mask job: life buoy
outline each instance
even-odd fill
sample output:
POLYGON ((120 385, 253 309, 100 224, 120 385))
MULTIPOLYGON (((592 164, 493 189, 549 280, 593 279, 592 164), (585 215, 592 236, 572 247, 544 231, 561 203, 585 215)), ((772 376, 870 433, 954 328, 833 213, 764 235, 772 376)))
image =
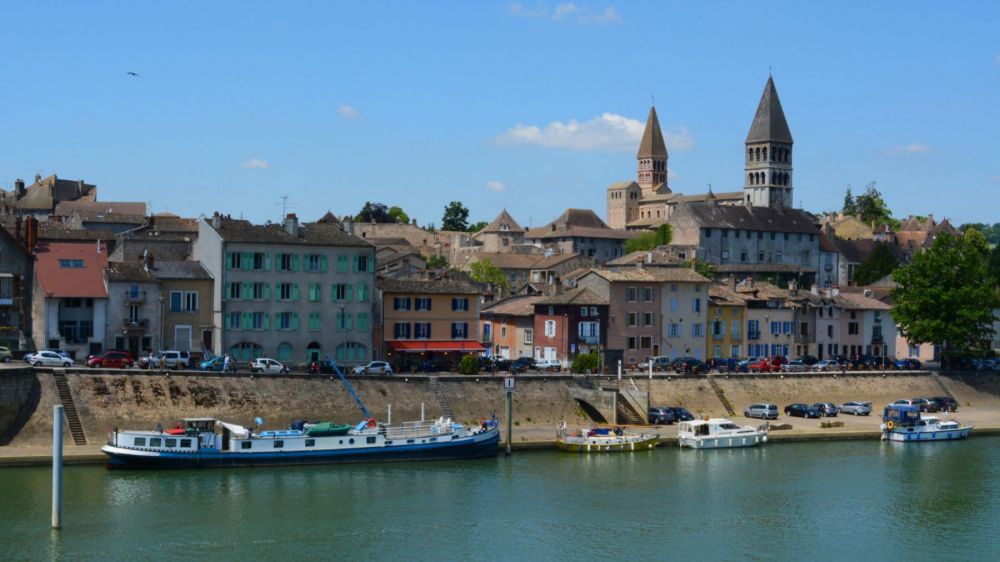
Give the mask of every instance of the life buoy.
POLYGON ((377 422, 374 418, 370 418, 367 420, 367 424, 366 424, 368 428, 372 428, 376 427, 377 423, 377 422))
POLYGON ((889 430, 893 430, 894 426, 894 422, 890 420, 886 424, 886 428, 889 430))

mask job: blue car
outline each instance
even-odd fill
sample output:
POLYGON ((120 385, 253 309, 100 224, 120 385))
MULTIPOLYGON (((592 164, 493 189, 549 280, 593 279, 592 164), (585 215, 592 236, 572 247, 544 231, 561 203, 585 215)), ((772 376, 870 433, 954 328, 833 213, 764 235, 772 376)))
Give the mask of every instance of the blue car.
POLYGON ((897 359, 894 364, 894 368, 898 370, 917 370, 921 369, 921 363, 918 359, 910 358, 906 358, 902 359, 897 359))
MULTIPOLYGON (((224 365, 224 357, 221 356, 217 356, 201 362, 199 366, 201 370, 209 371, 222 372, 224 365)), ((231 358, 230 363, 231 370, 234 372, 239 370, 239 365, 237 361, 231 358)))

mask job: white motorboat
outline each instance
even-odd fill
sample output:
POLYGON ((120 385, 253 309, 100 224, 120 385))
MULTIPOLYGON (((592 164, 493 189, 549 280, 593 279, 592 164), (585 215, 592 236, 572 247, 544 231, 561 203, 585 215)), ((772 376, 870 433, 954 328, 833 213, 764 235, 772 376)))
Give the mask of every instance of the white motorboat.
POLYGON ((971 433, 973 426, 960 424, 957 420, 943 420, 935 416, 922 416, 917 406, 891 404, 886 407, 883 412, 882 439, 899 442, 942 441, 964 439, 971 433))
POLYGON ((768 427, 766 423, 756 427, 739 425, 725 418, 708 419, 680 422, 678 430, 678 439, 680 447, 703 448, 722 448, 751 447, 767 441, 768 427))

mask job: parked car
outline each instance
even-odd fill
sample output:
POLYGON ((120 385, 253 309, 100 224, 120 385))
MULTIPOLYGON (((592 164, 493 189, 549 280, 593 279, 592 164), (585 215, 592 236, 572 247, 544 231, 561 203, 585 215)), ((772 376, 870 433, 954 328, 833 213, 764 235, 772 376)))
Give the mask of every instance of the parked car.
POLYGON ((0 361, 7 363, 11 362, 13 358, 12 354, 9 348, 5 346, 0 346, 0 361))
POLYGON ((73 357, 68 351, 56 349, 47 349, 42 351, 48 351, 54 353, 72 361, 73 357))
POLYGON ((648 419, 648 423, 658 425, 668 425, 674 423, 676 420, 674 413, 671 409, 663 407, 650 407, 647 413, 648 419))
POLYGON ((762 358, 748 365, 748 372, 753 373, 767 373, 772 372, 772 368, 771 361, 766 358, 762 358))
POLYGON ((830 359, 826 359, 818 362, 812 366, 812 370, 816 372, 824 372, 839 371, 841 370, 841 366, 836 360, 830 359))
POLYGON ((781 355, 776 355, 770 359, 771 367, 772 372, 777 372, 781 371, 781 367, 789 362, 788 357, 781 355))
POLYGON ((871 402, 850 401, 843 404, 840 409, 843 414, 851 414, 856 416, 860 415, 867 416, 871 414, 872 409, 871 402))
POLYGON ((809 366, 800 360, 793 360, 781 366, 781 371, 786 373, 795 372, 809 372, 809 366))
POLYGON ((123 351, 117 351, 111 350, 95 355, 90 355, 86 360, 86 366, 93 368, 134 368, 135 362, 130 353, 123 351))
MULTIPOLYGON (((205 360, 198 365, 201 370, 209 371, 222 372, 224 367, 224 356, 216 356, 205 360)), ((230 368, 232 372, 236 372, 240 370, 240 366, 239 362, 231 358, 230 361, 230 368)))
POLYGON ((907 358, 903 359, 897 359, 894 364, 894 368, 900 370, 918 370, 922 368, 921 362, 917 359, 913 358, 907 358))
POLYGON ((814 418, 818 418, 822 417, 820 410, 807 404, 801 403, 794 403, 785 407, 784 410, 785 414, 793 417, 814 418))
POLYGON ((740 369, 744 372, 749 372, 750 366, 758 362, 759 358, 755 356, 751 356, 739 362, 740 369))
POLYGON ((677 406, 675 407, 666 407, 666 409, 671 410, 673 413, 676 421, 690 421, 694 420, 694 416, 686 409, 682 407, 677 406))
POLYGON ((182 352, 174 350, 162 350, 153 353, 145 357, 140 357, 139 364, 140 368, 159 369, 184 369, 189 366, 190 356, 189 352, 182 352))
POLYGON ((513 360, 513 364, 518 368, 518 372, 524 372, 528 370, 536 370, 536 363, 533 357, 528 356, 524 356, 513 360))
POLYGON ((883 356, 876 356, 867 359, 866 364, 870 370, 893 370, 896 366, 896 361, 891 358, 883 356))
POLYGON ((798 360, 811 367, 816 364, 820 361, 817 357, 810 355, 805 355, 798 358, 798 360))
POLYGON ((358 366, 354 368, 352 372, 355 374, 377 374, 392 375, 393 370, 390 364, 384 361, 372 361, 366 365, 358 366))
POLYGON ((672 370, 678 373, 689 374, 707 373, 707 367, 705 363, 693 357, 677 358, 671 364, 672 370))
POLYGON ((447 367, 442 363, 435 361, 428 360, 420 363, 418 370, 425 373, 434 373, 438 372, 447 371, 447 367))
POLYGON ((915 406, 919 407, 920 405, 918 399, 899 399, 893 402, 894 405, 900 405, 915 406))
POLYGON ((738 372, 742 370, 740 366, 741 362, 738 358, 713 358, 708 364, 710 369, 721 373, 738 372))
POLYGON ((562 370, 562 365, 560 361, 556 359, 543 359, 536 362, 536 369, 540 371, 551 371, 558 372, 562 370))
POLYGON ((33 354, 29 354, 25 356, 25 360, 34 367, 46 366, 47 367, 62 367, 67 368, 72 366, 74 362, 70 358, 60 355, 53 351, 48 350, 44 350, 33 354))
POLYGON ((250 362, 249 367, 250 372, 254 373, 273 374, 284 374, 289 372, 289 369, 285 365, 278 361, 270 358, 257 358, 250 362))
POLYGON ((650 362, 652 362, 654 371, 660 371, 669 370, 671 363, 671 359, 667 356, 654 356, 649 358, 645 361, 638 364, 638 368, 644 370, 648 370, 650 362))
POLYGON ((835 404, 828 402, 818 402, 813 404, 813 407, 820 411, 821 414, 828 417, 836 417, 841 410, 835 404))
POLYGON ((914 401, 919 408, 921 412, 925 412, 932 413, 939 411, 939 406, 936 402, 931 400, 927 398, 915 398, 914 401))
POLYGON ((778 419, 778 408, 776 404, 762 403, 753 403, 744 410, 745 417, 753 417, 763 419, 778 419))
POLYGON ((939 411, 955 412, 958 408, 957 400, 951 397, 945 396, 934 396, 929 399, 938 405, 939 411))

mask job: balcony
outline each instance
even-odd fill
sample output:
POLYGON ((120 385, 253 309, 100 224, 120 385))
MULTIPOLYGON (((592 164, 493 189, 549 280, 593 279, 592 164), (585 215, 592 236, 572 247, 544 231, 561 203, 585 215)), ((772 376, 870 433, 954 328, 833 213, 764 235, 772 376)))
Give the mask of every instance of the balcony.
POLYGON ((125 299, 127 303, 141 303, 145 302, 146 298, 146 291, 137 291, 125 290, 125 299))
POLYGON ((123 328, 127 331, 136 331, 145 332, 148 328, 149 324, 149 320, 145 318, 134 319, 128 318, 123 318, 123 328))
POLYGON ((596 335, 590 336, 584 336, 580 335, 582 336, 578 336, 578 341, 583 344, 592 345, 597 345, 600 341, 600 337, 596 335))

